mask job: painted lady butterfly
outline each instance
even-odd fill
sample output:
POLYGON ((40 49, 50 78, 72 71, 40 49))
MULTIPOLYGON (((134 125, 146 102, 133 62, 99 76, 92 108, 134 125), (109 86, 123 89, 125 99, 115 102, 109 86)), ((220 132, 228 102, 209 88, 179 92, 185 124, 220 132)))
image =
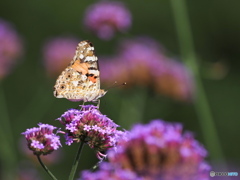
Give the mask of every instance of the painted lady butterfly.
POLYGON ((100 89, 100 80, 99 75, 100 75, 98 63, 98 59, 95 55, 94 48, 90 41, 82 41, 78 44, 75 55, 73 59, 68 66, 60 75, 56 81, 54 88, 54 96, 57 98, 65 98, 71 101, 81 101, 88 102, 92 101, 93 102, 98 101, 98 99, 105 95, 107 91, 100 89))

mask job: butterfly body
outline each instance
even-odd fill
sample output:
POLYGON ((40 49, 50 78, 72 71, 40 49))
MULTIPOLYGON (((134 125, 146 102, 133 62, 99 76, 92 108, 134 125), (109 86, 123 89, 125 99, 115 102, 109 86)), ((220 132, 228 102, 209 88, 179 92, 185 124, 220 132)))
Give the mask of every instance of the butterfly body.
POLYGON ((106 94, 106 90, 100 89, 100 80, 99 75, 100 75, 98 63, 98 59, 95 55, 94 48, 91 42, 87 41, 81 41, 78 45, 75 55, 73 59, 68 66, 59 76, 54 87, 54 96, 58 98, 65 98, 71 101, 85 101, 83 102, 97 101, 98 99, 106 94))

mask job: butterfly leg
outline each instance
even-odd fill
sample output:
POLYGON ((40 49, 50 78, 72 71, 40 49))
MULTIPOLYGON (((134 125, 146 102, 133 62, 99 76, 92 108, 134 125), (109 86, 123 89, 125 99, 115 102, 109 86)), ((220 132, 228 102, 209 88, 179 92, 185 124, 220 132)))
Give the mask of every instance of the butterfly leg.
POLYGON ((82 111, 83 107, 85 103, 84 101, 82 104, 83 105, 80 105, 77 107, 81 106, 80 111, 82 111))
POLYGON ((78 109, 80 109, 80 111, 84 108, 82 106, 84 106, 85 102, 83 102, 82 105, 79 105, 75 108, 78 109), (79 107, 81 106, 81 108, 79 107))
POLYGON ((100 99, 98 99, 97 106, 99 110, 100 104, 100 99))

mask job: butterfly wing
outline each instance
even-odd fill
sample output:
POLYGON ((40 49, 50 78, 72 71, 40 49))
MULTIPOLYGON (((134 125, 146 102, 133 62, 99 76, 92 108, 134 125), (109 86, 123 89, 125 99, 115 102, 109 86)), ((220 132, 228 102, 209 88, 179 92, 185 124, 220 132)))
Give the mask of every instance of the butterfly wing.
POLYGON ((82 41, 78 44, 75 55, 73 59, 68 66, 60 75, 57 80, 55 85, 54 96, 58 98, 65 98, 72 101, 85 101, 83 102, 91 101, 95 101, 106 93, 105 91, 100 89, 100 80, 99 76, 100 74, 98 64, 98 59, 95 55, 94 48, 91 42, 87 41, 82 41))

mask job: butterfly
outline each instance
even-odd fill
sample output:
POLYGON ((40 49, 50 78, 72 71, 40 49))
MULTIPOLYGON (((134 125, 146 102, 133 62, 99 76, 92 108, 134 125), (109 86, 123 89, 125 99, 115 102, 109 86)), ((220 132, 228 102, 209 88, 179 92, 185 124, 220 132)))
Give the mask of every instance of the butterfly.
POLYGON ((56 81, 54 88, 54 96, 57 98, 65 98, 71 101, 96 102, 100 98, 105 95, 107 91, 100 89, 100 76, 99 78, 100 73, 98 63, 98 59, 95 53, 93 44, 90 41, 86 40, 85 41, 81 41, 78 45, 76 49, 75 55, 70 63, 67 67, 59 76, 56 81))

